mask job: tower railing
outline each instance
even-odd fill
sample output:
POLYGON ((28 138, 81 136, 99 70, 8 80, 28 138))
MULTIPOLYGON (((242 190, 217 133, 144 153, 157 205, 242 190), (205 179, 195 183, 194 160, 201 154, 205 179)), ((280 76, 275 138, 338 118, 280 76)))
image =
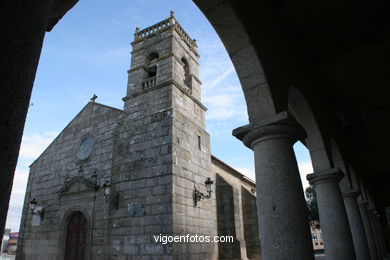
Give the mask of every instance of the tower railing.
POLYGON ((156 84, 156 77, 151 77, 153 78, 150 78, 142 82, 142 84, 143 90, 147 90, 155 86, 156 84))
POLYGON ((134 35, 134 39, 135 41, 143 39, 151 36, 159 32, 173 27, 181 37, 189 46, 197 48, 196 40, 191 38, 176 20, 174 17, 173 12, 171 12, 171 16, 168 18, 160 22, 141 30, 137 27, 134 35))
POLYGON ((170 18, 168 18, 156 24, 139 31, 139 28, 136 29, 136 33, 134 34, 135 40, 141 39, 156 33, 168 27, 173 25, 173 24, 170 18))
POLYGON ((191 38, 185 31, 181 26, 179 23, 176 23, 174 24, 175 28, 184 41, 192 47, 197 47, 196 40, 191 39, 191 38))

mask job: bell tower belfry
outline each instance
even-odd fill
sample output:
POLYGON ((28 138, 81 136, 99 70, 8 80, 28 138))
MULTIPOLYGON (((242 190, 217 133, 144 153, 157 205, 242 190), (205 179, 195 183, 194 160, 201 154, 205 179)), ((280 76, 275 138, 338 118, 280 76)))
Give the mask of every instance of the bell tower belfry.
MULTIPOLYGON (((201 102, 201 83, 199 79, 199 58, 196 41, 187 34, 177 21, 172 10, 170 17, 156 24, 142 30, 136 29, 132 46, 131 66, 128 72, 128 83, 126 97, 123 98, 125 122, 122 135, 128 137, 115 160, 117 164, 125 165, 113 179, 118 182, 124 183, 118 192, 127 194, 129 187, 137 186, 134 197, 129 198, 129 203, 139 204, 145 211, 145 219, 149 219, 148 226, 143 227, 143 234, 151 237, 155 235, 196 235, 211 236, 216 235, 216 207, 215 194, 213 193, 210 199, 194 202, 195 189, 205 192, 204 182, 211 176, 210 136, 205 129, 205 114, 206 108, 201 102), (156 186, 147 187, 148 183, 152 183, 156 186), (140 183, 146 186, 139 187, 140 183), (139 189, 142 195, 136 192, 139 189)), ((164 255, 171 255, 180 259, 193 256, 215 259, 218 250, 215 243, 195 243, 187 242, 164 245, 151 241, 149 247, 154 248, 160 246, 164 248, 164 255)))
MULTIPOLYGON (((132 110, 132 103, 137 96, 146 94, 167 86, 174 86, 179 89, 189 97, 205 111, 205 107, 200 103, 201 96, 198 63, 199 56, 195 39, 191 39, 188 35, 176 20, 173 11, 171 11, 170 17, 150 27, 141 30, 137 27, 134 36, 134 40, 131 44, 133 48, 131 62, 131 67, 128 71, 128 79, 127 94, 123 99, 125 102, 125 110, 131 112, 132 110)), ((148 106, 154 104, 144 104, 148 106)))

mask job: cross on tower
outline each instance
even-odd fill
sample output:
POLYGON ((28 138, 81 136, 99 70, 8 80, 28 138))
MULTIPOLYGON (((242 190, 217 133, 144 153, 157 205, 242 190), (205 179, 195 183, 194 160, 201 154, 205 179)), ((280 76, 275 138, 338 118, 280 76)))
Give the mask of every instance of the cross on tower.
POLYGON ((95 93, 92 98, 90 99, 92 102, 96 102, 95 101, 98 97, 95 93))

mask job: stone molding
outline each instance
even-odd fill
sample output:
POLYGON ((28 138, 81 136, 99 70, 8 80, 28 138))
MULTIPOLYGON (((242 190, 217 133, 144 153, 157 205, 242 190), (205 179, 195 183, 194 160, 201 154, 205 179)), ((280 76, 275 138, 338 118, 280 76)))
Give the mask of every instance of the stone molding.
MULTIPOLYGON (((88 190, 88 191, 92 190, 96 190, 96 184, 85 178, 80 176, 75 176, 77 177, 74 177, 68 182, 64 184, 58 192, 61 196, 62 195, 68 192, 72 187, 73 186, 79 183, 83 184, 85 187, 85 189, 77 191, 76 192, 81 192, 84 191, 88 190)), ((75 193, 75 192, 71 192, 71 193, 75 193)))
POLYGON ((362 207, 367 209, 369 204, 368 201, 361 200, 363 201, 358 201, 359 208, 360 207, 362 207))
POLYGON ((337 183, 343 178, 344 174, 340 168, 333 168, 326 171, 324 171, 316 173, 308 174, 306 177, 310 184, 316 186, 316 185, 331 182, 335 182, 337 183))
POLYGON ((304 129, 293 119, 289 116, 288 112, 284 111, 264 120, 255 123, 251 123, 242 127, 237 128, 233 130, 232 134, 237 138, 243 142, 247 147, 251 149, 256 143, 261 142, 265 140, 277 138, 283 138, 290 139, 291 143, 295 143, 297 140, 302 139, 306 137, 306 133, 304 129))
POLYGON ((360 192, 358 191, 349 191, 351 192, 344 193, 342 194, 344 199, 357 199, 357 198, 360 194, 360 192))
POLYGON ((178 35, 188 46, 191 51, 198 57, 200 57, 196 49, 198 47, 195 39, 193 39, 189 36, 171 13, 170 17, 160 22, 146 28, 142 30, 136 29, 134 36, 134 40, 131 44, 133 46, 138 43, 144 41, 144 40, 160 34, 171 29, 175 31, 178 35))
POLYGON ((128 74, 132 72, 136 71, 140 69, 144 69, 142 70, 147 71, 147 68, 143 65, 139 65, 141 66, 136 66, 128 70, 127 71, 128 74))
POLYGON ((191 73, 190 76, 194 79, 201 85, 202 83, 200 80, 195 74, 191 73))
POLYGON ((127 96, 122 98, 123 101, 126 101, 130 99, 146 93, 152 91, 168 86, 172 85, 175 86, 182 92, 194 101, 199 107, 205 111, 207 111, 207 107, 206 107, 190 93, 185 89, 187 88, 183 86, 176 81, 174 80, 170 80, 156 85, 146 90, 143 90, 139 92, 132 95, 127 96))

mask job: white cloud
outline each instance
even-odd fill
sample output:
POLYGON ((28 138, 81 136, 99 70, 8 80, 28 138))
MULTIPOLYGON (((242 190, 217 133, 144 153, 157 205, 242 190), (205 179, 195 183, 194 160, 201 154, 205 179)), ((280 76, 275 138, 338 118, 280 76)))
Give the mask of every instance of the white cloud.
POLYGON ((212 95, 204 96, 203 101, 208 109, 206 116, 207 120, 228 120, 234 117, 242 119, 246 119, 247 117, 246 108, 242 101, 242 96, 238 93, 231 92, 229 93, 219 93, 217 92, 212 95))
POLYGON ((255 170, 251 168, 238 167, 234 167, 236 170, 243 174, 250 179, 254 181, 255 181, 255 170))
POLYGON ((57 132, 46 132, 42 134, 36 134, 29 136, 23 136, 22 141, 21 147, 19 155, 19 158, 26 159, 36 159, 47 147, 54 139, 58 134, 57 132))
POLYGON ((220 83, 231 75, 234 71, 233 65, 232 67, 231 65, 228 69, 221 74, 215 78, 211 79, 210 81, 205 83, 205 90, 203 91, 207 92, 212 89, 220 83))
POLYGON ((208 109, 206 116, 207 121, 227 121, 231 122, 233 119, 235 124, 239 125, 247 123, 247 116, 246 105, 241 87, 233 65, 224 47, 216 34, 211 34, 206 37, 199 37, 199 52, 201 56, 200 63, 200 76, 203 83, 202 88, 202 100, 208 109))
POLYGON ((298 162, 298 165, 301 178, 302 184, 304 190, 308 187, 310 186, 307 180, 306 179, 306 175, 312 173, 313 173, 312 162, 310 161, 306 161, 308 162, 298 162))
POLYGON ((7 218, 6 225, 7 228, 11 228, 12 231, 18 231, 19 229, 20 222, 23 206, 28 177, 28 170, 17 168, 15 172, 14 180, 12 189, 7 218))
POLYGON ((23 136, 22 141, 17 168, 16 167, 15 173, 9 206, 6 225, 7 228, 11 228, 14 232, 15 231, 19 230, 20 221, 22 212, 26 189, 28 178, 29 170, 23 165, 29 164, 41 154, 54 139, 58 134, 58 132, 51 131, 51 132, 48 131, 41 134, 25 135, 23 136))
MULTIPOLYGON (((311 160, 306 162, 298 162, 298 166, 302 183, 303 189, 305 190, 309 185, 308 181, 306 179, 306 175, 312 173, 313 171, 311 160)), ((252 168, 238 167, 234 167, 235 169, 251 179, 255 181, 255 170, 252 168)))

